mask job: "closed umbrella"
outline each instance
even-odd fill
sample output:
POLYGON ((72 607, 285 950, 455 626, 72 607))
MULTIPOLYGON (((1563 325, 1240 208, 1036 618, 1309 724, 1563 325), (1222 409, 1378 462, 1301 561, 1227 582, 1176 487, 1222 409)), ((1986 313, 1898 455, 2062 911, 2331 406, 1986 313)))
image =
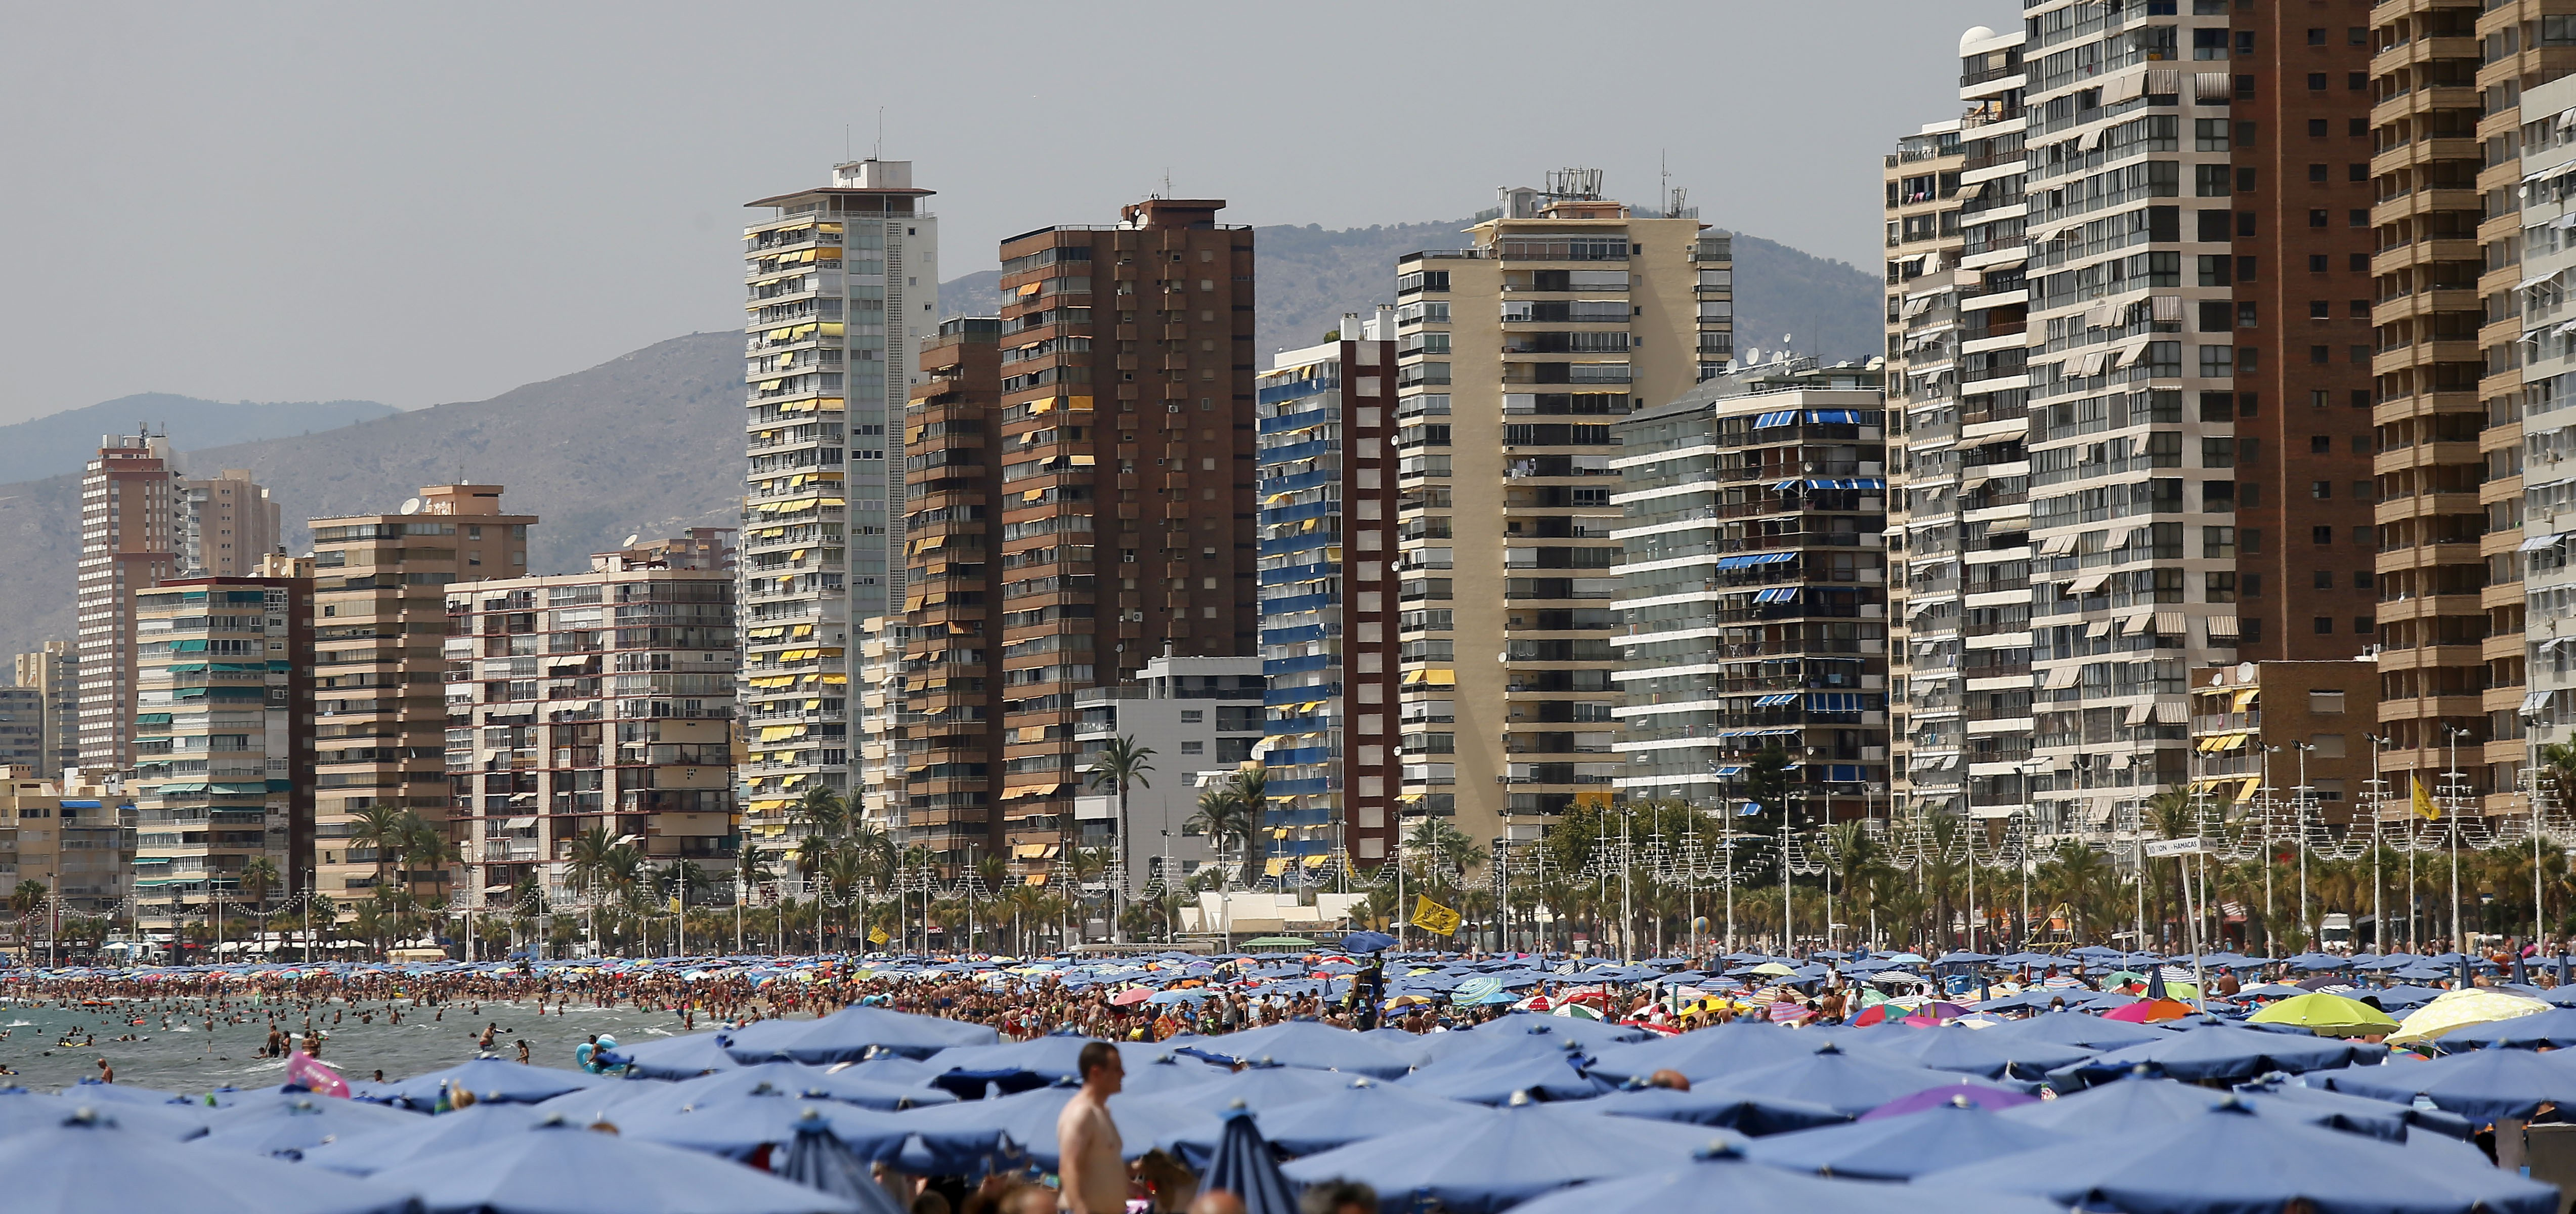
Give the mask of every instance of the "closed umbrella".
POLYGON ((1242 1200, 1247 1214, 1299 1214, 1296 1186, 1291 1185, 1256 1127, 1249 1109, 1237 1109, 1226 1117, 1222 1137, 1211 1164, 1205 1169, 1202 1190, 1231 1192, 1242 1200))
POLYGON ((2369 1138, 2255 1115, 2241 1104, 2227 1103, 2196 1117, 2115 1137, 2090 1137, 2073 1143, 1926 1174, 1917 1183, 1951 1184, 2039 1195, 2066 1204, 2138 1214, 2251 1214, 2303 1203, 2321 1214, 2555 1214, 2556 1188, 2490 1168, 2454 1168, 2413 1150, 2369 1138))
POLYGON ((2024 1123, 2004 1120, 1963 1100, 1918 1114, 1818 1128, 1758 1139, 1745 1149, 1747 1156, 1760 1162, 1824 1174, 1883 1180, 1904 1180, 1928 1172, 2070 1142, 2070 1135, 2024 1123))
POLYGON ((2317 1035, 2340 1037, 2397 1032, 2398 1022, 2379 1009, 2342 995, 2324 991, 2315 991, 2282 999, 2248 1018, 2248 1023, 2285 1025, 2304 1028, 2317 1035))
POLYGON ((856 1214, 860 1207, 853 1201, 790 1182, 714 1156, 611 1134, 559 1126, 539 1126, 520 1136, 485 1144, 470 1151, 426 1156, 373 1174, 373 1184, 418 1194, 428 1214, 856 1214))
POLYGON ((401 1214, 414 1208, 411 1192, 256 1155, 172 1148, 162 1130, 127 1130, 118 1121, 122 1108, 94 1108, 85 1103, 68 1104, 61 1124, 0 1136, 0 1176, 5 1176, 9 1214, 132 1214, 136 1211, 184 1210, 191 1214, 401 1214))
POLYGON ((889 1193, 874 1180, 870 1163, 855 1156, 830 1130, 819 1115, 804 1118, 786 1155, 775 1171, 780 1178, 853 1203, 864 1214, 905 1214, 889 1193))
POLYGON ((1478 1125, 1480 1133, 1460 1134, 1453 1125, 1440 1124, 1357 1143, 1290 1162, 1282 1169, 1290 1180, 1305 1184, 1340 1178, 1368 1183, 1387 1201, 1434 1199, 1456 1214, 1488 1214, 1560 1186, 1675 1167, 1714 1140, 1740 1146, 1744 1140, 1723 1130, 1599 1116, 1579 1111, 1579 1107, 1518 1102, 1478 1125))

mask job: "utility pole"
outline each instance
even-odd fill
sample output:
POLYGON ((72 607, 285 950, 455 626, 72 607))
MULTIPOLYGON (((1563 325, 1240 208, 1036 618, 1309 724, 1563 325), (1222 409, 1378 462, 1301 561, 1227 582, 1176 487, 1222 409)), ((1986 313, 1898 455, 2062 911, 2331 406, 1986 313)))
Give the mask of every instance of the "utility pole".
POLYGON ((2450 889, 2451 951, 2464 953, 2466 949, 2461 929, 2458 871, 2459 839, 2459 819, 2464 807, 2465 778, 2457 763, 2458 739, 2470 732, 2462 727, 2446 727, 2450 766, 2445 778, 2452 805, 2448 814, 2450 830, 2450 889))
POLYGON ((1621 904, 1621 956, 1623 965, 1634 965, 1633 950, 1634 925, 1632 891, 1635 866, 1634 858, 1631 852, 1631 814, 1629 808, 1622 805, 1620 820, 1620 847, 1622 897, 1621 904))
POLYGON ((2298 852, 2300 919, 2304 948, 2315 951, 2317 938, 2316 924, 2311 914, 2309 891, 2305 818, 2313 795, 2306 770, 2308 755, 2315 747, 2308 742, 2294 742, 2299 761, 2299 784, 2294 788, 2292 804, 2294 816, 2293 839, 2298 852))

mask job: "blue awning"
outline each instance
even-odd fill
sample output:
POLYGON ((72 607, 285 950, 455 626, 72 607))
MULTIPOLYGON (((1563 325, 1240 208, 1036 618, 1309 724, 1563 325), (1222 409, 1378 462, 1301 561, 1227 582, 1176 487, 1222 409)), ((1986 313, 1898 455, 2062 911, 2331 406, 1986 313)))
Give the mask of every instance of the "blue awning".
POLYGON ((1841 409, 1807 411, 1807 420, 1812 423, 1862 425, 1862 420, 1858 411, 1841 409))
POLYGON ((1794 601, 1800 592, 1798 587, 1780 587, 1761 590, 1755 597, 1755 603, 1785 602, 1794 601))
POLYGON ((1774 485, 1774 490, 1784 492, 1798 487, 1802 484, 1809 489, 1848 490, 1885 490, 1885 481, 1883 477, 1857 477, 1853 478, 1814 478, 1785 480, 1774 485))
POLYGON ((1722 557, 1716 567, 1720 569, 1733 569, 1788 562, 1796 559, 1797 552, 1770 552, 1762 553, 1722 557))
POLYGON ((1757 708, 1786 705, 1795 703, 1798 698, 1797 693, 1780 693, 1761 696, 1755 700, 1753 706, 1757 708))
POLYGON ((1754 428, 1769 428, 1794 424, 1798 417, 1798 410, 1782 410, 1761 414, 1754 421, 1754 428))
POLYGON ((1729 765, 1717 769, 1715 774, 1721 777, 1732 777, 1739 776, 1745 772, 1746 768, 1742 765, 1729 765))

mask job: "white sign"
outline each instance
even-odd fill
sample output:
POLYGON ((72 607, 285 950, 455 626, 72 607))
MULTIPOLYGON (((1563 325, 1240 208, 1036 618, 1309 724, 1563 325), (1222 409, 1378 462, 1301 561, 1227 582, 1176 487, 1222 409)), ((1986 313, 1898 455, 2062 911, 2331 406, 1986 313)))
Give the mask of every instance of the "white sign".
POLYGON ((2147 842, 2143 851, 2147 857, 2155 858, 2204 853, 2207 849, 2202 838, 2195 837, 2147 842))

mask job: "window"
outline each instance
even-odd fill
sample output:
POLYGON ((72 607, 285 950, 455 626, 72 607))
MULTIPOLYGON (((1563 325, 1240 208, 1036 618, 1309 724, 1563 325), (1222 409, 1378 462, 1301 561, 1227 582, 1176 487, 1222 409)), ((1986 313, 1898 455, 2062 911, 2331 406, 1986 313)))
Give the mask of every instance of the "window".
POLYGON ((1180 721, 1185 724, 1192 724, 1204 722, 1205 717, 1204 710, 1185 709, 1180 711, 1180 721))
POLYGON ((2371 616, 2355 616, 2353 630, 2357 635, 2369 635, 2375 631, 2375 618, 2371 616))
MULTIPOLYGON (((2346 756, 2346 734, 2312 734, 2308 742, 2316 758, 2342 758, 2346 756)), ((2312 702, 2315 693, 2311 692, 2312 702)))
POLYGON ((2228 120, 2222 118, 2194 119, 2195 151, 2229 151, 2230 147, 2228 120))
POLYGON ((2247 599, 2259 599, 2263 594, 2262 574, 2253 572, 2248 572, 2241 575, 2240 584, 2240 594, 2247 599))
POLYGON ((1201 740, 1184 740, 1181 744, 1181 753, 1187 755, 1205 753, 1205 742, 1201 740))
POLYGON ((2347 88, 2351 91, 2366 91, 2368 87, 2368 74, 2364 72, 2352 72, 2347 74, 2347 88))
POLYGON ((2220 333, 2229 332, 2233 325, 2233 310, 2228 300, 2212 300, 2199 302, 2199 331, 2206 333, 2220 333))
POLYGON ((2309 307, 2309 314, 2312 319, 2332 319, 2330 301, 2320 300, 2311 300, 2309 307))
MULTIPOLYGON (((2329 165, 2322 163, 2313 163, 2308 166, 2308 178, 2313 183, 2326 183, 2329 179, 2329 165)), ((2322 212, 2312 212, 2312 226, 2321 227, 2326 226, 2322 212)))
POLYGON ((2353 253, 2349 255, 2348 267, 2352 272, 2365 273, 2369 271, 2369 254, 2363 253, 2353 253))
POLYGON ((2375 528, 2370 525, 2360 525, 2353 528, 2353 542, 2357 545, 2367 547, 2375 544, 2375 528))
POLYGON ((2372 570, 2363 569, 2354 571, 2352 582, 2355 589, 2371 589, 2374 585, 2374 574, 2372 570))
POLYGON ((2312 481, 2311 492, 2312 500, 2327 500, 2331 499, 2332 482, 2325 480, 2312 481))
POLYGON ((2310 448, 2312 454, 2330 454, 2332 447, 2331 435, 2311 435, 2310 448))
POLYGON ((2313 631, 2320 635, 2331 635, 2333 631, 2333 618, 2321 616, 2313 618, 2313 631))
POLYGON ((2312 577, 2314 588, 2322 590, 2330 590, 2334 588, 2335 582, 2332 570, 2317 570, 2312 573, 2312 577))
POLYGON ((2210 572, 2205 574, 2204 601, 2212 603, 2228 603, 2236 601, 2236 575, 2232 572, 2210 572))
POLYGON ((2225 377, 2234 374, 2234 347, 2226 345, 2203 345, 2198 347, 2199 375, 2212 378, 2225 377))
POLYGON ((2310 363, 2318 365, 2326 364, 2330 361, 2331 347, 2323 345, 2310 346, 2310 363))
POLYGON ((2312 543, 2318 546, 2330 546, 2333 541, 2333 527, 2321 525, 2311 528, 2312 534, 2312 543))
POLYGON ((2248 555, 2258 555, 2261 551, 2261 530, 2249 528, 2240 530, 2238 536, 2240 551, 2248 555))
POLYGON ((2202 255, 2197 257, 2197 285, 2205 287, 2231 285, 2231 274, 2233 258, 2225 255, 2202 255))
POLYGON ((2206 525, 2203 529, 2202 557, 2207 558, 2233 558, 2236 548, 2236 528, 2206 525))
MULTIPOLYGON (((2315 254, 2308 258, 2310 273, 2323 273, 2328 272, 2330 265, 2329 256, 2321 254, 2315 254)), ((2313 226, 2323 226, 2322 222, 2313 226)))
POLYGON ((2235 461, 2235 440, 2230 437, 2203 437, 2201 441, 2202 451, 2202 466, 2206 468, 2233 468, 2235 461))
POLYGON ((2196 229, 2196 239, 2204 242, 2225 243, 2230 239, 2231 211, 2202 209, 2197 212, 2196 229))
POLYGON ((2312 91, 2323 91, 2328 88, 2328 73, 2309 73, 2307 77, 2308 88, 2312 91))
POLYGON ((2309 712, 2315 715, 2340 715, 2346 711, 2346 692, 2339 690, 2327 690, 2321 689, 2308 692, 2309 712))
POLYGON ((2229 166, 2222 164, 2201 164, 2194 167, 2194 187, 2196 197, 2224 197, 2230 194, 2230 180, 2229 166))
POLYGON ((2318 138, 2328 137, 2330 133, 2330 125, 2327 119, 2310 119, 2307 124, 2309 137, 2318 138))

